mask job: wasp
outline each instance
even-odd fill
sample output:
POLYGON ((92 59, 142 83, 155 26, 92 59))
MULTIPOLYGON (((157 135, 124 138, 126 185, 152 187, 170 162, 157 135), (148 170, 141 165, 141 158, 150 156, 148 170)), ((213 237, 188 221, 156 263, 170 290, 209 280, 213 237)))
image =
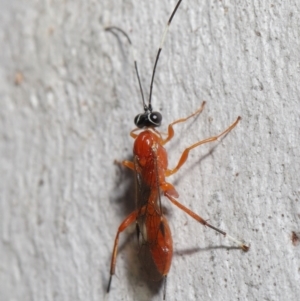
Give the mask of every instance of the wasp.
MULTIPOLYGON (((118 248, 119 236, 126 228, 135 223, 137 236, 140 248, 139 252, 145 262, 146 267, 151 269, 151 280, 164 280, 164 287, 163 298, 165 301, 166 295, 166 282, 171 264, 173 252, 173 245, 171 231, 166 217, 163 212, 162 203, 162 197, 166 197, 171 203, 183 211, 201 224, 214 230, 225 236, 236 243, 243 251, 248 251, 249 247, 221 230, 213 226, 200 216, 188 208, 181 204, 178 200, 179 194, 173 185, 165 179, 174 174, 183 166, 187 159, 191 150, 201 145, 218 140, 222 136, 228 134, 239 122, 241 118, 239 117, 226 129, 220 134, 197 142, 184 150, 176 166, 170 169, 168 166, 168 155, 164 146, 174 137, 174 125, 180 123, 184 122, 191 118, 200 114, 204 108, 206 102, 203 102, 200 108, 190 116, 176 120, 168 125, 166 138, 156 129, 161 125, 162 119, 161 113, 153 110, 151 102, 155 72, 166 36, 173 18, 182 1, 183 0, 179 0, 176 5, 168 21, 162 36, 156 57, 152 74, 148 104, 146 104, 140 78, 136 59, 134 57, 134 64, 137 77, 142 98, 144 111, 136 116, 134 120, 136 128, 130 132, 130 136, 134 139, 133 154, 133 161, 123 161, 122 165, 134 171, 137 190, 136 209, 126 217, 119 227, 115 238, 111 262, 109 282, 107 288, 107 293, 109 293, 111 285, 112 277, 115 273, 118 248)), ((131 41, 128 35, 119 27, 111 26, 105 30, 117 31, 123 34, 131 45, 131 41)))

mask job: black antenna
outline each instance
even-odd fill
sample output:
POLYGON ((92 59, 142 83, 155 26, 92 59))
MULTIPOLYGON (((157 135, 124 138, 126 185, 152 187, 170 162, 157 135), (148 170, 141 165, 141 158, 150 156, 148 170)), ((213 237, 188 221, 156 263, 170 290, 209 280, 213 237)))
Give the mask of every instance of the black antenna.
POLYGON ((113 30, 116 30, 122 33, 127 39, 129 44, 130 44, 133 58, 134 60, 134 64, 137 77, 141 94, 144 108, 146 111, 147 105, 146 107, 143 91, 139 74, 138 69, 136 57, 135 57, 131 41, 129 37, 125 31, 118 27, 114 26, 110 26, 105 28, 106 31, 110 31, 113 33, 114 33, 113 30))
POLYGON ((163 45, 165 41, 170 25, 175 14, 182 1, 183 0, 179 0, 176 5, 168 21, 163 33, 155 61, 150 86, 149 100, 148 105, 146 105, 144 97, 143 91, 136 61, 131 41, 128 35, 121 28, 114 26, 106 27, 105 30, 111 31, 116 30, 122 33, 127 39, 132 49, 132 53, 134 60, 135 69, 138 80, 144 108, 144 113, 138 114, 134 120, 135 124, 138 128, 151 127, 157 127, 161 125, 162 115, 158 112, 152 112, 152 107, 151 103, 153 86, 154 78, 157 65, 163 45))
POLYGON ((168 21, 162 36, 159 48, 157 54, 153 70, 151 82, 150 86, 150 90, 148 107, 151 112, 152 107, 151 104, 152 94, 153 84, 156 68, 157 64, 162 48, 163 45, 168 31, 172 20, 178 8, 182 1, 183 0, 179 0, 176 5, 168 21))
POLYGON ((140 114, 137 115, 134 120, 135 124, 138 128, 149 127, 156 127, 160 126, 162 119, 162 115, 158 112, 152 112, 152 107, 151 103, 153 86, 154 78, 157 65, 163 45, 165 41, 170 25, 175 14, 178 8, 182 1, 183 0, 179 0, 176 5, 168 21, 163 33, 157 54, 153 70, 152 75, 150 86, 149 100, 148 105, 144 105, 144 113, 140 114))

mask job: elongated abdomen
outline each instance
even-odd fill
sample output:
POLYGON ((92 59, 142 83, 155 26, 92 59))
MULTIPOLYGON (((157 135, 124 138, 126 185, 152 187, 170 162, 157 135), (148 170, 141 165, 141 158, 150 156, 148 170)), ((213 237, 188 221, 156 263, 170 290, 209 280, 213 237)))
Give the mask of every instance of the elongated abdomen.
POLYGON ((144 220, 144 223, 140 224, 141 230, 141 247, 139 252, 141 261, 147 275, 149 279, 155 281, 159 281, 164 276, 168 274, 171 264, 173 252, 173 245, 170 228, 166 219, 163 215, 159 215, 154 213, 153 215, 148 212, 147 216, 144 220))
POLYGON ((167 275, 169 271, 172 259, 173 251, 173 243, 170 229, 166 219, 163 215, 158 228, 158 232, 155 234, 156 240, 154 236, 155 243, 151 245, 151 252, 154 262, 159 273, 163 276, 167 275))

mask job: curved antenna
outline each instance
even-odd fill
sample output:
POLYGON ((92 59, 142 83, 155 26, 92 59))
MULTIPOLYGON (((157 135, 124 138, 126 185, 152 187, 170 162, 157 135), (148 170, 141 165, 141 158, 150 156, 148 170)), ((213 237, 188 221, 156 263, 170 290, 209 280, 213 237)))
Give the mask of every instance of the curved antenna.
POLYGON ((179 0, 176 5, 168 21, 163 33, 160 44, 157 54, 153 70, 150 87, 150 92, 149 96, 148 109, 150 111, 152 111, 151 101, 152 97, 152 92, 154 79, 157 63, 162 49, 163 43, 164 45, 165 39, 167 34, 172 20, 178 8, 182 1, 183 0, 179 0))
POLYGON ((139 74, 138 70, 137 61, 135 55, 130 38, 129 37, 125 31, 118 27, 114 26, 108 26, 110 27, 105 27, 106 32, 107 31, 112 31, 110 32, 114 33, 113 30, 116 30, 123 34, 126 38, 128 42, 130 45, 133 58, 134 62, 135 69, 138 81, 141 94, 144 108, 146 110, 147 108, 144 97, 143 91, 139 74))

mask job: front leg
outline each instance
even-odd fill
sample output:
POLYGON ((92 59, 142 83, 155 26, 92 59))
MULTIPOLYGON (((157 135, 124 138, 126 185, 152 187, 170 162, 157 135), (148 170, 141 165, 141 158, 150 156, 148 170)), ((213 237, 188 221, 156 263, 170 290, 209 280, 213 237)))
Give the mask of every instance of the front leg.
POLYGON ((172 139, 174 135, 174 131, 173 127, 175 124, 184 122, 193 117, 201 113, 203 110, 206 102, 204 100, 201 106, 197 111, 185 118, 183 118, 176 120, 170 124, 168 126, 168 137, 167 135, 166 139, 163 139, 162 144, 163 145, 165 144, 172 139))
POLYGON ((208 138, 197 142, 184 150, 179 161, 177 165, 174 169, 169 169, 165 172, 165 176, 167 177, 171 175, 176 173, 186 161, 188 157, 190 151, 195 148, 203 144, 204 144, 215 141, 222 136, 223 136, 230 132, 238 123, 241 119, 241 117, 238 117, 235 122, 231 125, 225 130, 221 133, 219 135, 208 138))

